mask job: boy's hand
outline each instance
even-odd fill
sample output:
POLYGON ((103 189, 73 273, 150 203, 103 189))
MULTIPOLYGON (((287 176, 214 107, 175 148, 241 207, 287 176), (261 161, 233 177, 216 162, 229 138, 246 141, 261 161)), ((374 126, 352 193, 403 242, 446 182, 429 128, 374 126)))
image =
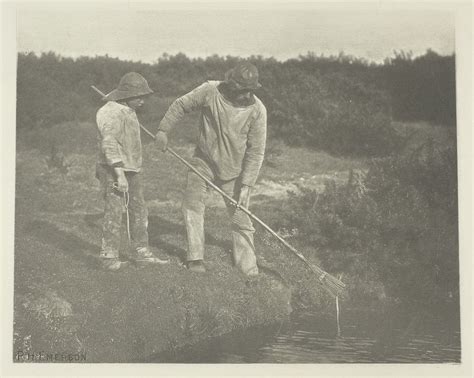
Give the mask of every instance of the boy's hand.
POLYGON ((155 138, 155 143, 160 150, 164 152, 167 150, 168 140, 167 134, 163 131, 159 130, 156 135, 155 138))
POLYGON ((122 192, 127 192, 128 190, 128 182, 122 168, 116 168, 114 169, 117 176, 117 190, 121 191, 122 192))
POLYGON ((123 176, 119 176, 117 180, 118 190, 122 192, 127 192, 128 190, 128 182, 124 174, 123 176))

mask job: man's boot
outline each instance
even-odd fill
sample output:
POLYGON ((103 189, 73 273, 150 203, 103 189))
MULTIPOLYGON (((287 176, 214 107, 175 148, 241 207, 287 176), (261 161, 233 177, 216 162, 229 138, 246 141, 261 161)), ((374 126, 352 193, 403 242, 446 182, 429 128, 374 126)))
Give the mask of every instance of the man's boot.
POLYGON ((187 264, 188 269, 191 271, 199 273, 203 273, 207 271, 206 270, 202 260, 196 260, 192 261, 188 261, 187 264))

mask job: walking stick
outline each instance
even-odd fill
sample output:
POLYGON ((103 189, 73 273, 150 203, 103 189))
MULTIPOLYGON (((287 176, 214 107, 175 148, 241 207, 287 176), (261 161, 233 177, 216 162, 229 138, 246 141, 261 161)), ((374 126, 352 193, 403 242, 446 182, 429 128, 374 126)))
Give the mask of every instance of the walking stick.
MULTIPOLYGON (((195 173, 202 179, 212 188, 220 194, 234 206, 245 213, 251 218, 257 222, 271 234, 274 236, 295 255, 306 264, 309 269, 318 276, 320 282, 330 293, 336 296, 347 286, 340 280, 325 271, 319 267, 310 263, 305 257, 265 223, 246 208, 238 204, 238 202, 224 192, 217 186, 203 175, 185 159, 182 157, 171 148, 167 147, 168 152, 175 157, 195 173)), ((155 135, 140 124, 140 128, 153 139, 156 139, 155 135)), ((91 86, 95 91, 103 97, 106 95, 94 86, 91 86)))

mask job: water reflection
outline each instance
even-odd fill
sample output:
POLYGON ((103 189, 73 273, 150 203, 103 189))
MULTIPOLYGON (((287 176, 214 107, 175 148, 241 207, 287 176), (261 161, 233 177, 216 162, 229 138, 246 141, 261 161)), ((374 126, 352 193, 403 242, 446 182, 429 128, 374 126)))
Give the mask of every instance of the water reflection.
POLYGON ((420 326, 414 330, 409 326, 404 328, 376 329, 369 316, 363 317, 348 313, 342 328, 342 337, 337 337, 334 321, 331 317, 308 313, 295 315, 290 322, 274 326, 248 330, 244 332, 234 333, 215 339, 191 348, 186 348, 172 354, 168 353, 153 357, 152 362, 233 363, 453 363, 460 362, 460 333, 456 327, 436 328, 427 329, 420 326))
POLYGON ((316 333, 312 334, 307 332, 297 332, 291 335, 279 335, 270 343, 260 349, 260 357, 259 362, 266 363, 306 363, 310 362, 317 363, 361 363, 380 362, 413 363, 440 362, 459 362, 460 356, 460 351, 458 347, 443 345, 438 342, 421 339, 410 341, 408 345, 395 347, 383 353, 376 349, 377 342, 372 339, 357 337, 326 338, 316 333))

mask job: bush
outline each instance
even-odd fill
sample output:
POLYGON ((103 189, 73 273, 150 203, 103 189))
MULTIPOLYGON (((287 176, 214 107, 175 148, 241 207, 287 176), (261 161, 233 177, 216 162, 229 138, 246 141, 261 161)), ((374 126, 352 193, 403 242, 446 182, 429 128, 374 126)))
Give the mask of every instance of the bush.
POLYGON ((425 55, 415 58, 410 53, 396 52, 394 57, 386 61, 383 67, 383 74, 385 78, 385 86, 391 95, 394 112, 397 119, 403 121, 422 120, 444 125, 456 126, 456 96, 455 59, 454 55, 448 56, 441 56, 429 49, 425 55))
MULTIPOLYGON (((424 119, 434 122, 452 122, 455 117, 455 104, 454 57, 442 57, 430 51, 425 56, 415 59, 401 54, 379 66, 342 54, 335 57, 317 57, 313 53, 283 62, 257 56, 249 58, 260 70, 263 87, 257 94, 267 106, 269 117, 269 134, 294 144, 303 144, 339 154, 378 156, 397 150, 401 141, 391 126, 392 110, 394 118, 409 120, 424 119)), ((89 87, 95 85, 106 93, 115 88, 123 74, 130 71, 142 72, 159 98, 173 99, 208 79, 222 80, 226 71, 238 62, 239 58, 227 56, 190 59, 181 53, 174 56, 164 55, 153 65, 137 62, 123 61, 106 56, 96 57, 65 58, 52 53, 39 55, 19 53, 18 58, 17 97, 17 128, 48 127, 59 123, 71 121, 93 121, 96 109, 101 105, 101 100, 89 87)), ((157 123, 163 114, 163 109, 150 107, 146 121, 157 123)))
POLYGON ((346 185, 337 187, 333 181, 328 181, 323 193, 306 190, 300 195, 293 194, 290 199, 288 216, 279 226, 288 228, 296 226, 298 242, 319 247, 318 257, 326 269, 333 273, 343 272, 353 284, 353 296, 367 296, 369 288, 381 283, 389 297, 412 303, 433 304, 458 295, 458 255, 456 155, 455 148, 436 146, 431 141, 401 158, 391 157, 373 160, 367 174, 353 171, 346 185))
POLYGON ((272 96, 268 96, 269 119, 272 135, 279 137, 291 144, 296 144, 319 148, 335 154, 356 155, 367 155, 371 156, 384 155, 400 148, 402 140, 391 125, 391 116, 389 99, 385 93, 340 73, 331 73, 323 76, 316 75, 309 76, 298 71, 290 80, 280 79, 280 84, 271 88, 272 96))

